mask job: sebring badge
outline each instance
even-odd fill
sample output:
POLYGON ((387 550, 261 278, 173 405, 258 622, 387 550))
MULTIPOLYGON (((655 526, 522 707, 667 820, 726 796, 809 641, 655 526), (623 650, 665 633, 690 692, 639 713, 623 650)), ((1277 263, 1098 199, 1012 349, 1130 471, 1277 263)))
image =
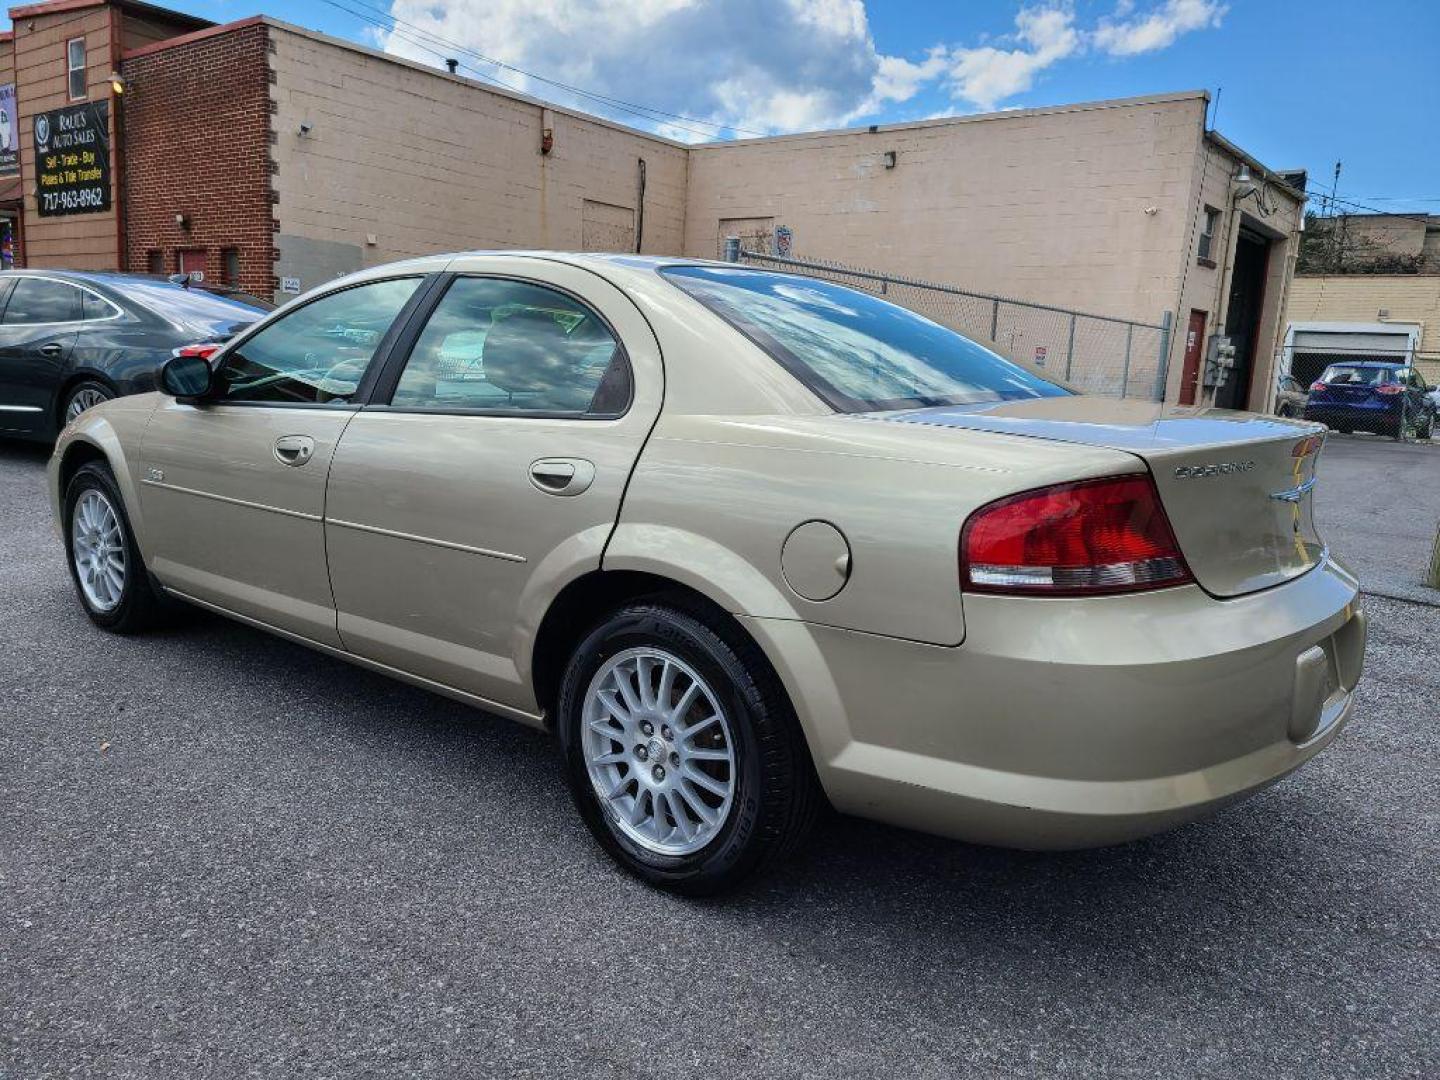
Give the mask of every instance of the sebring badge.
POLYGON ((1175 478, 1180 479, 1201 478, 1247 472, 1255 468, 1255 463, 1252 459, 1247 461, 1212 463, 1202 465, 1180 466, 1175 469, 1175 478))

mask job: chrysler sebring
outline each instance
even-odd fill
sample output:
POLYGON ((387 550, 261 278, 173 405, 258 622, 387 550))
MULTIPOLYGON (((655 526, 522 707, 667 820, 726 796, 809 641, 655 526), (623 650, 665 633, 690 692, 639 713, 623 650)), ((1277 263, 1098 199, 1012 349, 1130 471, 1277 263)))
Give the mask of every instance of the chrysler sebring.
POLYGON ((1122 842, 1206 815, 1282 777, 1330 743, 1349 717, 1367 636, 1354 577, 1326 551, 1311 515, 1321 428, 1294 420, 1081 397, 908 310, 830 283, 725 264, 615 256, 508 253, 434 257, 368 270, 324 287, 260 321, 210 356, 179 354, 162 369, 162 391, 114 400, 82 413, 64 429, 49 468, 50 490, 80 601, 95 624, 122 634, 147 628, 181 600, 554 733, 579 815, 609 854, 651 883, 692 893, 722 890, 794 850, 821 806, 983 843, 1056 849, 1122 842))

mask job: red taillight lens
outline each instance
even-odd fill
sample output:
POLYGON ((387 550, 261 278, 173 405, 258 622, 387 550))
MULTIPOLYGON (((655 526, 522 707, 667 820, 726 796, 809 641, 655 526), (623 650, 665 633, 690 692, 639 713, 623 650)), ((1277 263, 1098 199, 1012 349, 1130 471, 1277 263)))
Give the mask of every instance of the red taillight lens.
POLYGON ((208 360, 222 347, 221 343, 210 342, 187 345, 174 350, 173 356, 193 356, 208 360))
POLYGON ((1309 389, 1313 392, 1318 391, 1322 391, 1327 389, 1327 384, 1318 380, 1311 384, 1309 389))
POLYGON ((1404 388, 1398 384, 1384 384, 1376 387, 1376 392, 1387 396, 1401 394, 1404 388))
POLYGON ((1149 475, 1133 475, 1058 485, 1009 497, 980 508, 968 519, 961 533, 961 586, 968 591, 1025 595, 1091 595, 1159 588, 1193 581, 1149 475))

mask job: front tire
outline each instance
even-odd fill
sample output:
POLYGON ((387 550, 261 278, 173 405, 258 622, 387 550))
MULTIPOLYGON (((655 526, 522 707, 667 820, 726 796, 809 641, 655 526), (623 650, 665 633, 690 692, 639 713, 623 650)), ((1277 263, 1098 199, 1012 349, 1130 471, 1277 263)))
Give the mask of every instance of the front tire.
POLYGON ((137 633, 162 623, 166 607, 151 582, 140 553, 113 474, 107 463, 89 462, 76 471, 66 490, 64 524, 67 559, 80 601, 91 621, 104 629, 121 634, 137 633))
POLYGON ((556 725, 569 786, 580 814, 599 844, 626 869, 649 883, 691 896, 727 891, 793 852, 808 833, 822 800, 806 746, 783 688, 758 649, 738 632, 696 612, 661 602, 639 602, 611 614, 584 639, 568 663, 557 700, 556 725))

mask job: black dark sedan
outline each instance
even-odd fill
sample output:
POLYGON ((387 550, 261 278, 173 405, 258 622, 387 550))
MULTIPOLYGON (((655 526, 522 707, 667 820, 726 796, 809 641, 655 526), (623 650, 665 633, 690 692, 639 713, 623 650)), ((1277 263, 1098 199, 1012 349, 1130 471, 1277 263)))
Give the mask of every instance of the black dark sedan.
POLYGON ((222 341, 259 318, 269 309, 265 302, 242 294, 226 294, 158 277, 109 273, 26 270, 0 273, 0 436, 53 440, 67 420, 103 400, 153 389, 158 370, 177 348, 197 343, 222 341))

